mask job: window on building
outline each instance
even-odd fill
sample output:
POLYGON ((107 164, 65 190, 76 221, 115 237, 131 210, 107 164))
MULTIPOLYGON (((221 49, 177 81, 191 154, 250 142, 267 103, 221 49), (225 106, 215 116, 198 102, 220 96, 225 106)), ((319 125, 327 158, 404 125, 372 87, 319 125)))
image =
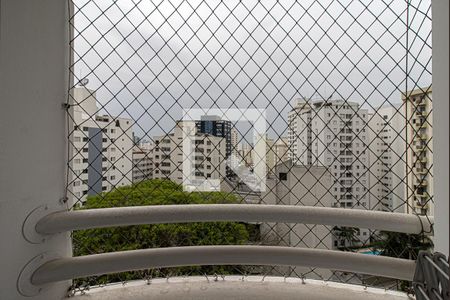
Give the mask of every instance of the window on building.
POLYGON ((282 181, 286 181, 287 179, 287 173, 281 172, 279 174, 279 180, 282 181))

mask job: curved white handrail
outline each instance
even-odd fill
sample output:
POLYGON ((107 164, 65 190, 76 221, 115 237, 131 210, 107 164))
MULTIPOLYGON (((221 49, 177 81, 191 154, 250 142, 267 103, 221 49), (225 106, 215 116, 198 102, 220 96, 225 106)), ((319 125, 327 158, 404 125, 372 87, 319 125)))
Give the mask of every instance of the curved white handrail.
POLYGON ((31 281, 34 285, 38 285, 88 276, 113 273, 152 268, 189 266, 196 265, 276 265, 314 267, 351 272, 394 278, 412 281, 415 268, 415 261, 409 260, 338 251, 315 249, 269 246, 194 246, 192 247, 178 247, 125 251, 76 257, 60 258, 44 264, 33 273, 31 281))
POLYGON ((271 222, 317 224, 336 226, 345 226, 390 231, 417 234, 423 232, 430 234, 432 230, 432 218, 407 214, 350 209, 302 206, 280 205, 238 204, 216 204, 194 205, 178 205, 144 206, 109 208, 79 210, 58 212, 47 215, 36 224, 36 232, 43 234, 52 234, 60 232, 84 229, 145 224, 203 222, 226 221, 254 222, 271 222))

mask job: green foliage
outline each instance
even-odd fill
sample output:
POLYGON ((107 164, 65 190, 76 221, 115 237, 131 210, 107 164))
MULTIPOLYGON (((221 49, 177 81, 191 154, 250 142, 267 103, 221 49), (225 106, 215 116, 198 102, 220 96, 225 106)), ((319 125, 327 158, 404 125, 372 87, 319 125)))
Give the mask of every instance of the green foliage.
MULTIPOLYGON (((73 246, 74 256, 139 249, 166 247, 200 245, 222 245, 233 244, 237 245, 249 243, 250 234, 254 235, 256 229, 254 225, 232 222, 211 222, 207 223, 171 224, 162 224, 104 228, 77 231, 73 233, 73 246)), ((149 180, 133 185, 119 188, 114 191, 88 198, 85 204, 77 209, 87 209, 130 206, 157 205, 191 204, 239 203, 238 199, 232 194, 219 192, 197 193, 188 193, 183 191, 181 186, 166 180, 149 180)), ((197 267, 189 267, 132 272, 89 278, 77 281, 77 284, 86 283, 93 285, 124 280, 141 279, 151 273, 155 276, 180 275, 195 275, 219 273, 226 274, 239 272, 239 267, 231 266, 199 266, 197 267)))
POLYGON ((381 239, 374 243, 373 248, 381 253, 379 255, 408 259, 416 259, 420 250, 428 250, 433 247, 433 243, 428 237, 420 235, 415 234, 411 234, 392 232, 385 232, 380 232, 381 239))
POLYGON ((338 245, 338 249, 345 251, 349 251, 353 252, 354 250, 358 248, 358 246, 353 246, 359 241, 356 237, 358 232, 358 228, 348 227, 340 227, 336 226, 334 227, 333 228, 333 232, 334 236, 338 239, 339 243, 338 245), (344 245, 341 245, 341 241, 344 241, 344 245))
MULTIPOLYGON (((374 251, 378 251, 382 256, 386 256, 407 259, 417 259, 419 251, 424 250, 430 250, 433 246, 432 240, 425 236, 416 234, 410 234, 393 232, 381 231, 380 234, 380 239, 373 243, 372 247, 374 251)), ((412 287, 410 282, 406 281, 399 281, 399 289, 406 292, 412 292, 412 287)))

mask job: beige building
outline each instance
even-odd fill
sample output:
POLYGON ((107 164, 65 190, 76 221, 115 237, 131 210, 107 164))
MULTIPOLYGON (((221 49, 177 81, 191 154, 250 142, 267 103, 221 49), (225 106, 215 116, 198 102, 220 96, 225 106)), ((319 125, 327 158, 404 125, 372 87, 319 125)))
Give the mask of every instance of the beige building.
MULTIPOLYGON (((178 121, 172 133, 154 137, 153 162, 153 178, 165 179, 169 179, 179 184, 183 183, 183 161, 184 157, 183 152, 183 121, 178 121)), ((225 175, 226 156, 225 151, 225 139, 207 134, 195 132, 191 141, 195 146, 192 165, 193 163, 195 177, 199 179, 222 180, 225 175)))
POLYGON ((243 161, 246 167, 251 167, 253 166, 252 151, 252 146, 249 144, 245 142, 243 142, 238 144, 238 156, 239 160, 243 161))
MULTIPOLYGON (((276 176, 275 171, 275 166, 279 163, 288 160, 287 149, 288 151, 287 138, 281 138, 275 141, 267 136, 265 136, 266 150, 265 148, 266 154, 265 158, 266 162, 266 172, 268 177, 276 176)), ((244 162, 247 167, 253 167, 255 163, 253 147, 251 145, 244 143, 246 144, 239 144, 237 154, 239 159, 244 162)))
POLYGON ((274 176, 275 176, 276 155, 276 149, 274 140, 266 136, 265 138, 266 144, 266 158, 265 156, 266 162, 266 169, 267 177, 274 176))
POLYGON ((268 176, 276 176, 275 168, 279 163, 287 161, 289 159, 288 154, 288 142, 287 138, 282 137, 274 141, 273 139, 267 138, 266 143, 266 156, 267 172, 268 176))
POLYGON ((231 130, 231 152, 234 156, 238 156, 238 152, 239 136, 238 130, 234 127, 232 127, 231 130))
POLYGON ((275 151, 276 155, 275 160, 276 160, 275 164, 286 161, 289 159, 288 154, 288 139, 284 137, 280 137, 275 143, 275 151))
POLYGON ((153 174, 153 147, 150 148, 140 145, 133 148, 133 168, 132 173, 133 171, 132 179, 133 177, 133 183, 142 182, 140 181, 151 179, 153 174))
POLYGON ((408 200, 407 213, 415 213, 423 215, 434 215, 434 206, 432 200, 434 194, 433 189, 433 172, 432 168, 433 164, 433 145, 432 140, 433 136, 432 93, 432 87, 424 87, 409 92, 401 98, 405 103, 406 116, 408 121, 407 126, 406 138, 407 142, 407 183, 405 195, 408 200))
POLYGON ((72 158, 70 162, 69 183, 69 196, 73 202, 79 201, 84 202, 87 196, 110 191, 114 188, 128 185, 132 183, 132 158, 133 140, 132 123, 130 119, 98 114, 98 110, 95 92, 84 87, 78 87, 73 90, 73 100, 76 105, 72 105, 74 130, 70 137, 72 144, 72 158))

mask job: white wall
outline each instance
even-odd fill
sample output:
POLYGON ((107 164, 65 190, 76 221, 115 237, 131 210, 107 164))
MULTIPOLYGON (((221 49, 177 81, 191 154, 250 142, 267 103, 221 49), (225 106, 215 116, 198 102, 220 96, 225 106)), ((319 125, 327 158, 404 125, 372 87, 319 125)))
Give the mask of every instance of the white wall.
MULTIPOLYGON (((310 167, 298 166, 293 166, 290 160, 286 162, 278 164, 275 169, 276 177, 267 179, 267 186, 266 193, 260 197, 268 204, 306 206, 331 207, 334 199, 330 190, 332 186, 332 177, 326 167, 320 167, 314 166, 310 167), (287 173, 287 180, 279 180, 279 173, 287 173), (320 177, 320 181, 316 180, 320 177)), ((261 223, 261 234, 264 244, 305 248, 329 249, 333 249, 333 240, 330 233, 332 226, 304 224, 261 223)), ((315 269, 315 273, 311 273, 306 276, 309 278, 329 278, 331 274, 330 270, 315 269)), ((280 267, 276 269, 285 272, 309 273, 310 268, 302 267, 294 267, 292 268, 280 267)))
MULTIPOLYGON (((36 238, 35 243, 28 242, 22 233, 22 227, 27 216, 36 209, 44 211, 43 206, 48 206, 47 212, 64 209, 60 201, 65 191, 65 163, 67 154, 66 145, 65 112, 61 105, 66 102, 69 79, 68 68, 69 59, 68 40, 68 1, 54 0, 27 1, 21 0, 2 0, 0 8, 0 129, 0 237, 0 299, 60 299, 65 293, 71 282, 61 282, 41 291, 36 297, 27 298, 18 293, 17 283, 19 275, 27 262, 42 253, 51 251, 63 256, 71 255, 70 240, 67 234, 55 235, 43 242, 36 238)), ((29 234, 28 238, 34 241, 31 230, 24 230, 29 234)))
POLYGON ((434 229, 435 235, 435 250, 443 253, 449 256, 449 180, 450 176, 449 171, 449 69, 449 0, 432 0, 433 30, 432 42, 433 46, 433 110, 434 117, 433 135, 434 161, 439 163, 434 164, 434 190, 435 212, 435 225, 434 229))

